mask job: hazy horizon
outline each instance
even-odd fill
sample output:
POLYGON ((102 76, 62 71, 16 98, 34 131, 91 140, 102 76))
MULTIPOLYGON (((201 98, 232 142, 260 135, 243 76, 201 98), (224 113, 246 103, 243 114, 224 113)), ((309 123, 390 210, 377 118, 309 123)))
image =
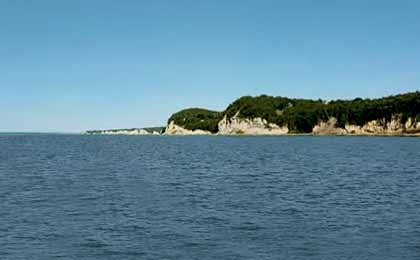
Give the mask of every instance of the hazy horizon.
POLYGON ((77 133, 90 129, 105 129, 162 126, 173 112, 189 107, 201 107, 220 111, 240 96, 263 94, 296 98, 326 99, 376 98, 420 90, 420 16, 420 3, 415 1, 339 1, 248 1, 134 1, 117 2, 105 0, 59 2, 51 0, 31 2, 18 0, 0 3, 0 33, 3 37, 0 46, 1 91, 0 112, 0 132, 56 132, 77 133))

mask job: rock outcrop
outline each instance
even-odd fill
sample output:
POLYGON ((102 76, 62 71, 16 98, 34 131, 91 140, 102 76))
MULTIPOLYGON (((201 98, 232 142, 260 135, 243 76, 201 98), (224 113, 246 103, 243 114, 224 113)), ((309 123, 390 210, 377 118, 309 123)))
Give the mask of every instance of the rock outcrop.
POLYGON ((346 124, 344 128, 337 127, 337 119, 332 117, 328 122, 321 122, 313 128, 313 134, 318 135, 420 135, 420 122, 416 122, 413 118, 409 117, 404 123, 400 115, 393 115, 391 120, 382 119, 374 120, 368 122, 362 126, 352 125, 346 124))
POLYGON ((336 126, 337 124, 337 119, 333 117, 326 122, 321 122, 313 128, 312 133, 316 135, 342 135, 347 134, 347 133, 346 129, 340 128, 336 126))
POLYGON ((260 118, 246 119, 248 118, 239 118, 238 113, 233 117, 228 119, 226 116, 218 123, 218 128, 219 130, 217 134, 224 135, 236 135, 240 134, 249 135, 286 135, 290 130, 286 127, 277 125, 272 123, 268 123, 267 120, 260 118))
POLYGON ((211 132, 202 130, 192 130, 186 129, 174 123, 174 121, 171 121, 168 125, 165 131, 165 135, 208 135, 212 134, 211 132))

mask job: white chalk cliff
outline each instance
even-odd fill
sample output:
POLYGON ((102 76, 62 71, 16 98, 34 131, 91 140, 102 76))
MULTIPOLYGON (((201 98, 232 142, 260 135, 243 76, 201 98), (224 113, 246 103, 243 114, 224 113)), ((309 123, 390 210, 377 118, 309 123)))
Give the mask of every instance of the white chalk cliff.
MULTIPOLYGON (((420 123, 410 117, 404 123, 400 115, 395 115, 389 120, 381 119, 369 121, 365 125, 361 126, 346 124, 344 128, 338 127, 336 118, 332 117, 326 122, 321 122, 313 128, 312 134, 317 135, 416 135, 420 136, 420 123)), ((268 123, 267 120, 260 118, 239 118, 238 113, 231 118, 224 117, 218 124, 218 130, 217 135, 285 135, 289 134, 289 130, 287 126, 280 126, 272 123, 268 123)), ((178 125, 171 121, 166 128, 165 134, 170 135, 211 135, 211 132, 197 129, 198 130, 190 130, 178 125)))
POLYGON ((87 134, 94 135, 153 135, 157 135, 160 133, 156 131, 150 132, 149 132, 144 129, 141 129, 138 128, 134 129, 119 129, 105 130, 101 130, 87 131, 87 134))
MULTIPOLYGON (((229 119, 225 116, 218 124, 218 130, 217 135, 284 135, 288 133, 289 129, 284 126, 279 126, 275 124, 266 122, 267 120, 260 118, 246 119, 248 118, 240 118, 237 113, 235 116, 229 119)), ((209 131, 199 130, 192 130, 186 129, 174 123, 172 120, 168 125, 165 131, 165 134, 170 135, 210 135, 213 134, 209 131)))
POLYGON ((313 134, 320 135, 387 135, 420 135, 420 122, 416 122, 413 118, 409 117, 405 123, 403 121, 400 115, 393 115, 391 120, 382 119, 374 120, 368 122, 362 126, 352 125, 346 124, 344 128, 337 127, 337 118, 332 117, 326 122, 321 122, 313 128, 313 134))
POLYGON ((260 118, 253 118, 251 119, 238 117, 238 112, 236 115, 229 119, 225 116, 218 124, 218 130, 219 128, 218 134, 223 135, 235 135, 239 134, 250 135, 284 135, 288 133, 289 129, 285 126, 279 126, 275 124, 266 122, 267 120, 260 118))
POLYGON ((165 132, 163 132, 167 135, 208 135, 212 134, 211 132, 198 129, 199 130, 192 130, 186 129, 174 123, 176 122, 172 121, 171 121, 166 128, 165 132))

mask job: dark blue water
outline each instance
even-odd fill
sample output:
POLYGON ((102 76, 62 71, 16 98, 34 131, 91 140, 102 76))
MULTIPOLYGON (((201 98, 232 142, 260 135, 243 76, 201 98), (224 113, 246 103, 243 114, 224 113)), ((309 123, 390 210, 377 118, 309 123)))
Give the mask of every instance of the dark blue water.
POLYGON ((420 259, 420 138, 342 137, 172 137, 37 135, 2 135, 0 139, 0 259, 266 259, 379 259, 420 259))

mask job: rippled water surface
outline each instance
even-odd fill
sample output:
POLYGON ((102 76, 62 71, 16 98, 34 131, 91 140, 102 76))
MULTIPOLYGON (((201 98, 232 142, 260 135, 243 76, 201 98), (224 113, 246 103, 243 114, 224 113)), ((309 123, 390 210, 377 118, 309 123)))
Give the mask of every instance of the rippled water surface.
POLYGON ((256 259, 379 259, 420 259, 420 138, 344 137, 171 137, 48 135, 0 135, 0 259, 256 259))

